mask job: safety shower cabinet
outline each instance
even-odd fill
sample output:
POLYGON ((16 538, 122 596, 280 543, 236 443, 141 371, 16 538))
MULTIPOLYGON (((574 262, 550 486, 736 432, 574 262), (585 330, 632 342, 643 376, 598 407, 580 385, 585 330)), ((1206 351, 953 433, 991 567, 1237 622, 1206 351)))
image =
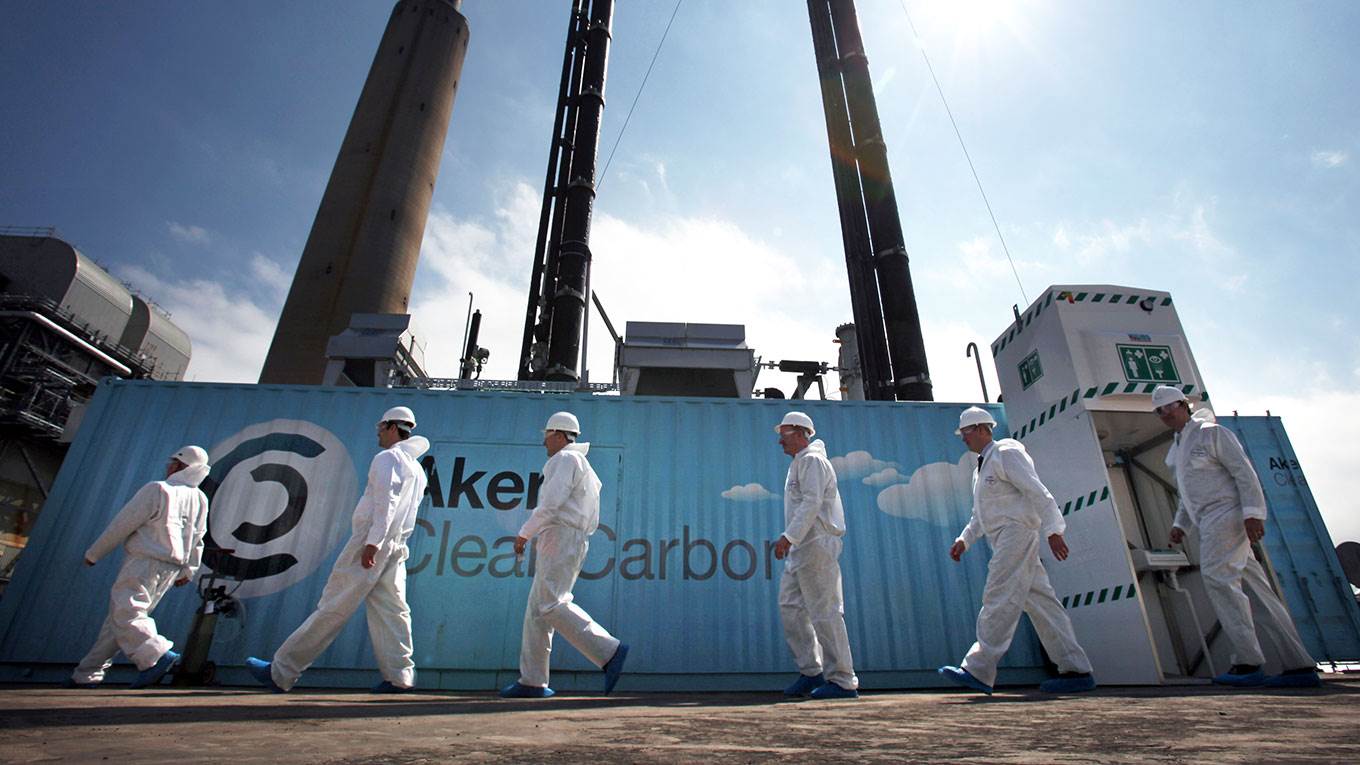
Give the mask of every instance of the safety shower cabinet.
MULTIPOLYGON (((1168 537, 1177 504, 1174 477, 1164 462, 1172 436, 1151 410, 1150 393, 1160 384, 1177 386, 1199 407, 1208 405, 1209 396, 1169 293, 1110 285, 1055 285, 1049 288, 991 345, 1011 434, 1024 443, 1065 518, 1070 557, 1058 563, 1043 546, 1047 571, 1101 682, 1113 684, 1157 684, 1209 677, 1228 666, 1231 647, 1221 633, 1198 573, 1198 538, 1192 530, 1186 544, 1171 550, 1168 537)), ((1347 659, 1360 653, 1360 616, 1278 418, 1233 418, 1224 424, 1239 434, 1267 491, 1271 514, 1264 546, 1256 546, 1257 555, 1286 601, 1310 650, 1318 661, 1347 659), (1270 563, 1277 548, 1289 563, 1282 573, 1270 563), (1292 465, 1292 473, 1279 477, 1279 464, 1292 465)), ((1273 646, 1263 640, 1269 670, 1279 670, 1273 646)))

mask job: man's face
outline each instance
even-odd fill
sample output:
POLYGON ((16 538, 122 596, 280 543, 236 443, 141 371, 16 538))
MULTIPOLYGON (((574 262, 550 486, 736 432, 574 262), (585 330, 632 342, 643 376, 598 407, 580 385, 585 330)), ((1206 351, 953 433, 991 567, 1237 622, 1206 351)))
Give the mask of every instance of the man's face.
POLYGON ((779 442, 785 454, 789 456, 794 456, 807 447, 809 441, 807 436, 803 430, 795 426, 781 426, 779 430, 779 442))
POLYGON ((553 456, 568 444, 569 442, 565 434, 557 430, 550 430, 545 432, 543 443, 549 457, 553 456))
POLYGON ((172 457, 168 461, 165 467, 166 469, 165 476, 167 479, 172 475, 186 468, 188 466, 177 459, 172 457))
POLYGON ((1182 401, 1176 401, 1157 407, 1154 411, 1164 425, 1174 431, 1179 432, 1190 419, 1191 415, 1187 402, 1182 401))
POLYGON ((399 434, 396 426, 389 422, 381 422, 377 428, 377 437, 380 448, 386 449, 391 447, 399 441, 399 434))
POLYGON ((967 426, 960 429, 960 437, 968 448, 975 453, 980 454, 992 440, 991 435, 990 426, 980 424, 967 426))

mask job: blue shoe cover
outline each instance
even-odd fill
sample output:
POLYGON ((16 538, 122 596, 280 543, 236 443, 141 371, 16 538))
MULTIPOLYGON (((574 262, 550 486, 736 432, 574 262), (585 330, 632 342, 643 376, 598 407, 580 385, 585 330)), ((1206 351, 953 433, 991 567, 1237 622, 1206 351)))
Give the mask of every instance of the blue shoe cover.
POLYGON ((1312 688, 1321 687, 1322 680, 1316 671, 1302 671, 1298 672, 1288 672, 1278 675, 1267 677, 1264 681, 1264 685, 1268 687, 1293 688, 1312 688))
POLYGON ((789 686, 784 691, 784 695, 788 697, 798 697, 805 696, 809 694, 826 683, 825 677, 821 674, 814 676, 799 675, 799 679, 789 686))
POLYGON ((271 663, 254 657, 249 657, 246 661, 246 667, 250 674, 261 684, 268 688, 275 693, 285 693, 287 691, 276 684, 272 677, 271 667, 271 663))
POLYGON ((1085 692, 1097 688, 1093 676, 1089 673, 1053 678, 1043 681, 1039 686, 1039 690, 1044 693, 1061 694, 1085 692))
POLYGON ((604 695, 609 695, 617 683, 627 657, 629 645, 620 643, 613 657, 604 665, 603 669, 605 676, 604 695))
POLYGON ((397 686, 386 680, 384 680, 371 688, 371 693, 380 694, 391 694, 408 693, 413 691, 415 687, 405 687, 397 686))
POLYGON ((961 686, 976 690, 990 696, 993 692, 993 688, 979 681, 966 670, 956 666, 944 666, 937 670, 940 675, 961 686))
POLYGON ((140 672, 129 686, 130 689, 142 689, 159 683, 162 679, 180 659, 180 654, 168 649, 163 656, 152 666, 140 672))
POLYGON ((1231 672, 1226 672, 1214 677, 1212 681, 1216 684, 1237 687, 1253 687, 1265 685, 1266 679, 1263 671, 1259 670, 1249 673, 1235 674, 1231 672))
POLYGON ((547 698, 556 694, 551 688, 543 687, 526 686, 517 682, 509 685, 500 690, 499 695, 503 698, 547 698))
POLYGON ((827 682, 814 690, 809 694, 811 699, 818 700, 841 699, 851 699, 860 697, 856 689, 845 689, 831 682, 827 682))

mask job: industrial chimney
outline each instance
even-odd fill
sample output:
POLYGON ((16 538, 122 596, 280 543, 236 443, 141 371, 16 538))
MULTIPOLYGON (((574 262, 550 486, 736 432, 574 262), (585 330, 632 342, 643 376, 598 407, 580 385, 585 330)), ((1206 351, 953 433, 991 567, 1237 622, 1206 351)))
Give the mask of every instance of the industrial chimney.
POLYGON ((467 21, 459 12, 460 0, 399 0, 391 14, 324 193, 260 376, 260 383, 321 384, 327 362, 327 340, 348 328, 353 313, 406 314, 426 222, 469 35, 467 21))

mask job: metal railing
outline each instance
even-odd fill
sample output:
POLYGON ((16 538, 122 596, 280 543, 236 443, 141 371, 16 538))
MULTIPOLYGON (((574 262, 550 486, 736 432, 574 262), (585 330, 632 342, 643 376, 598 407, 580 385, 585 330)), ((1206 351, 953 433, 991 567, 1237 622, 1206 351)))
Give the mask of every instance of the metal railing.
POLYGON ((127 347, 94 329, 70 311, 51 299, 26 295, 12 294, 0 294, 0 310, 31 310, 64 322, 70 329, 84 335, 84 339, 130 367, 134 367, 148 377, 154 372, 157 359, 127 347))
POLYGON ((410 387, 429 390, 470 390, 511 391, 564 394, 581 392, 596 393, 605 393, 617 391, 619 387, 613 383, 591 383, 583 384, 567 381, 502 380, 443 378, 427 378, 410 387))

